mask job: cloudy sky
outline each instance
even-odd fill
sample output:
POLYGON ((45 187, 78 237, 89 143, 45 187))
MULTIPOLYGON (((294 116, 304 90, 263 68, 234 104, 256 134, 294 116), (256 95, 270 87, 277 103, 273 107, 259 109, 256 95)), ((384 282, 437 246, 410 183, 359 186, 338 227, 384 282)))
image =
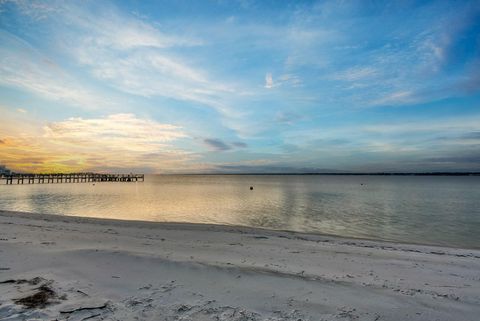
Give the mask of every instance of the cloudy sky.
POLYGON ((105 171, 162 173, 362 171, 480 171, 480 1, 217 1, 18 1, 0 0, 0 162, 17 171, 105 171))

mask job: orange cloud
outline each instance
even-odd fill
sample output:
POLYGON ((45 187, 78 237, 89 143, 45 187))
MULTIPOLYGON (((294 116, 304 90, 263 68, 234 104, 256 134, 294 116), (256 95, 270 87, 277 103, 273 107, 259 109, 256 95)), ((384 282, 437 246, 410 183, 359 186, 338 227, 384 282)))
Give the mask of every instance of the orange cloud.
POLYGON ((162 124, 152 120, 139 118, 132 114, 114 114, 106 117, 89 119, 73 118, 64 121, 51 123, 41 128, 41 135, 36 135, 35 132, 26 133, 19 130, 15 133, 5 133, 0 129, 1 140, 0 147, 0 160, 14 171, 29 172, 64 172, 87 171, 130 171, 135 169, 150 172, 166 172, 191 167, 190 161, 196 157, 192 154, 174 147, 170 144, 179 139, 188 137, 180 127, 168 124, 162 124))

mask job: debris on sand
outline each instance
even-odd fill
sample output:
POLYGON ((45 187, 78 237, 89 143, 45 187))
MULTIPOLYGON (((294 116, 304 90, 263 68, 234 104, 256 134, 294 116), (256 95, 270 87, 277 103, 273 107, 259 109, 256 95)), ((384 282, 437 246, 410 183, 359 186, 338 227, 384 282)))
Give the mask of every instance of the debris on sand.
MULTIPOLYGON (((56 293, 52 288, 51 285, 54 281, 49 280, 39 277, 28 279, 8 279, 0 282, 0 284, 11 284, 18 288, 19 287, 27 287, 27 291, 28 295, 20 298, 14 298, 10 299, 17 305, 20 305, 28 309, 45 308, 48 304, 53 303, 52 299, 57 299, 58 297, 56 293)), ((24 293, 24 291, 19 291, 24 293)))
POLYGON ((60 311, 60 313, 65 314, 70 314, 79 311, 91 310, 104 309, 108 307, 108 302, 89 306, 80 306, 73 308, 68 308, 60 311))
POLYGON ((29 280, 23 279, 9 279, 2 281, 0 281, 0 284, 22 284, 37 285, 44 281, 48 281, 44 279, 39 277, 36 277, 29 280))
POLYGON ((14 303, 18 305, 23 305, 24 307, 32 309, 37 308, 44 308, 50 303, 51 299, 56 298, 56 293, 47 285, 42 285, 35 290, 37 291, 33 294, 23 298, 15 299, 14 303))

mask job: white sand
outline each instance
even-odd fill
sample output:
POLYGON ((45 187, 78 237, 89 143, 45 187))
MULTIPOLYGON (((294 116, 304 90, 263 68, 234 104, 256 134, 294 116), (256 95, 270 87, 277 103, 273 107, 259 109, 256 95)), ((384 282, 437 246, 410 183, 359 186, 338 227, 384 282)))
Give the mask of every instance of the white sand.
POLYGON ((0 283, 0 320, 254 320, 447 320, 451 321, 480 320, 480 251, 398 244, 236 227, 186 224, 172 224, 106 220, 7 212, 0 212, 0 283), (44 308, 26 308, 14 300, 38 293, 41 286, 54 291, 44 308))

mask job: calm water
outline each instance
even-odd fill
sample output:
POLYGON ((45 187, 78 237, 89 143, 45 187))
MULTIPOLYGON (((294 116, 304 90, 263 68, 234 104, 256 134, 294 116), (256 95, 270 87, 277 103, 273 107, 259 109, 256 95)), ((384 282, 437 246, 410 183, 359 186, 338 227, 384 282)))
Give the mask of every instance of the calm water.
POLYGON ((0 209, 57 214, 122 219, 230 224, 332 234, 346 236, 474 248, 480 248, 480 177, 347 176, 147 176, 145 183, 92 183, 0 186, 0 209), (255 186, 251 192, 249 186, 255 186))

